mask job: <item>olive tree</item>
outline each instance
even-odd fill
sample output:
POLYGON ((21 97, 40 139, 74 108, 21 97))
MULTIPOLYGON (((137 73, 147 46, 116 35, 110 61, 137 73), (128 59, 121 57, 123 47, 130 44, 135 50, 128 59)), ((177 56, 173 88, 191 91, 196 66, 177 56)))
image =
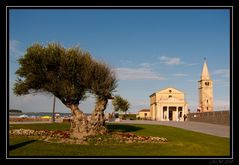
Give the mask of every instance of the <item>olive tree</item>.
POLYGON ((107 104, 102 108, 100 108, 99 100, 109 99, 113 90, 116 86, 116 80, 111 69, 106 65, 93 59, 90 54, 90 53, 83 51, 78 47, 69 48, 67 49, 56 43, 51 43, 46 46, 38 44, 34 44, 28 48, 25 55, 18 60, 20 67, 16 72, 17 78, 13 91, 17 95, 24 95, 39 92, 51 93, 59 99, 60 99, 63 104, 70 109, 73 117, 70 130, 72 137, 79 138, 91 134, 96 134, 92 128, 91 123, 80 109, 79 106, 79 102, 85 99, 87 91, 95 94, 97 98, 95 112, 99 109, 105 109, 107 104), (111 79, 110 85, 107 85, 107 80, 111 79))

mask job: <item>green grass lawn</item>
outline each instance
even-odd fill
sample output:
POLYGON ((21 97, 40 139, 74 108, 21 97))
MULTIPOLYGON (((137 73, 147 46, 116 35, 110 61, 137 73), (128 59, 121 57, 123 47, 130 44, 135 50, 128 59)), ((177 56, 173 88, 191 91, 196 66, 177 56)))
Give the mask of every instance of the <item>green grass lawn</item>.
MULTIPOLYGON (((156 136, 168 138, 168 142, 159 144, 152 143, 144 144, 140 143, 130 144, 122 144, 86 145, 51 143, 47 142, 33 139, 28 137, 20 136, 9 136, 9 145, 8 149, 9 153, 9 156, 84 156, 153 156, 230 156, 230 139, 194 132, 172 127, 166 126, 155 125, 125 124, 108 124, 107 126, 110 131, 116 131, 129 132, 133 133, 137 135, 146 136, 156 136)), ((55 124, 38 124, 10 125, 10 129, 18 129, 20 128, 31 129, 64 130, 69 130, 70 124, 65 123, 59 124, 55 124)))

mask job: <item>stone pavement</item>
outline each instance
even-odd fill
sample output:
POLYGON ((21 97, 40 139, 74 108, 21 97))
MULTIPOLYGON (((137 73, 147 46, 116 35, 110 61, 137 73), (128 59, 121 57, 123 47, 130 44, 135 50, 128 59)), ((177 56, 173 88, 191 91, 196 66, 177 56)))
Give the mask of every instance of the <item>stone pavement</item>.
POLYGON ((175 127, 193 131, 203 133, 217 136, 221 137, 225 137, 229 138, 230 136, 230 128, 229 126, 213 124, 208 123, 196 122, 188 121, 184 122, 168 121, 159 121, 141 120, 122 120, 119 122, 109 122, 111 123, 115 123, 134 124, 148 124, 159 125, 163 125, 175 127))

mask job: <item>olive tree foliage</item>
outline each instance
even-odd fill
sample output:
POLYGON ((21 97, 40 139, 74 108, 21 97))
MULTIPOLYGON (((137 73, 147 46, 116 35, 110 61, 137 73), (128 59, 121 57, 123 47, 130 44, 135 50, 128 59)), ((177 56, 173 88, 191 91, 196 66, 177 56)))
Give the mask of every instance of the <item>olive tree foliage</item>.
POLYGON ((39 44, 34 44, 28 48, 26 54, 18 60, 21 67, 16 71, 17 80, 14 86, 14 93, 17 95, 22 95, 39 92, 47 92, 51 93, 57 97, 67 106, 75 103, 78 104, 80 100, 84 99, 85 94, 87 89, 87 85, 84 80, 90 74, 85 74, 91 62, 91 57, 89 53, 81 51, 78 47, 67 49, 64 48, 58 44, 53 43, 49 44, 45 47, 39 44))
POLYGON ((92 122, 89 122, 78 106, 80 101, 85 100, 87 91, 96 95, 96 105, 93 114, 98 108, 101 112, 105 110, 107 104, 97 104, 103 100, 106 102, 112 97, 112 94, 117 86, 117 81, 113 71, 109 66, 102 62, 96 60, 91 57, 90 53, 83 51, 78 47, 69 48, 67 49, 56 43, 51 43, 46 46, 38 44, 34 44, 28 48, 25 55, 19 59, 20 68, 16 71, 17 79, 13 90, 16 95, 24 95, 37 92, 42 92, 51 93, 57 97, 65 105, 71 110, 73 117, 71 127, 72 136, 78 138, 90 134, 96 134, 100 132, 99 129, 103 129, 102 124, 96 129, 97 125, 92 128, 92 122), (101 105, 105 105, 103 107, 99 108, 101 105), (98 130, 98 132, 93 131, 98 130))
POLYGON ((95 80, 93 81, 91 81, 90 86, 91 84, 90 90, 91 88, 91 93, 94 93, 96 96, 98 100, 111 99, 113 98, 112 93, 113 91, 114 93, 117 86, 117 81, 116 76, 113 70, 105 63, 101 61, 96 62, 91 68, 91 79, 95 80))
POLYGON ((91 93, 95 94, 96 98, 95 108, 91 116, 90 128, 91 134, 102 134, 107 132, 105 125, 104 111, 107 107, 108 99, 112 99, 113 98, 112 93, 116 91, 115 90, 117 86, 117 80, 114 72, 113 71, 108 65, 101 61, 96 62, 91 68, 91 79, 94 81, 91 81, 90 85, 91 93))
POLYGON ((128 100, 121 97, 122 96, 116 95, 113 100, 112 103, 113 106, 115 111, 118 112, 118 111, 125 112, 125 114, 130 107, 130 104, 128 100))

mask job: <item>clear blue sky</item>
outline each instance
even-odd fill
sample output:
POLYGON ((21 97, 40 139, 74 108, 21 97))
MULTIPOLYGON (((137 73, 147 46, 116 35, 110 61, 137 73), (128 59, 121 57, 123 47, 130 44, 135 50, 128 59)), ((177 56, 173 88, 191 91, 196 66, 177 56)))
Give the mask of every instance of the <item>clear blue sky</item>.
MULTIPOLYGON (((149 108, 149 95, 166 87, 173 87, 185 92, 185 96, 191 111, 195 111, 198 104, 198 86, 197 82, 200 78, 204 57, 206 57, 210 75, 214 82, 214 103, 216 107, 221 107, 225 105, 229 105, 230 95, 229 87, 230 57, 230 19, 229 10, 221 9, 129 9, 52 9, 11 9, 9 13, 9 46, 10 50, 9 63, 9 108, 21 109, 25 112, 51 112, 53 99, 51 95, 42 94, 21 96, 15 96, 12 91, 13 84, 16 78, 15 71, 19 66, 16 60, 23 55, 27 47, 36 42, 46 44, 49 42, 58 42, 66 47, 70 47, 78 45, 84 50, 89 51, 94 58, 103 60, 111 66, 115 71, 119 80, 116 94, 120 94, 124 98, 128 99, 131 104, 130 113, 134 113, 143 108, 149 108)), ((92 96, 80 104, 80 109, 87 113, 91 112, 94 106, 94 98, 92 96)), ((57 99, 56 111, 61 112, 71 112, 57 99)), ((109 102, 106 112, 113 112, 111 102, 109 102)))

